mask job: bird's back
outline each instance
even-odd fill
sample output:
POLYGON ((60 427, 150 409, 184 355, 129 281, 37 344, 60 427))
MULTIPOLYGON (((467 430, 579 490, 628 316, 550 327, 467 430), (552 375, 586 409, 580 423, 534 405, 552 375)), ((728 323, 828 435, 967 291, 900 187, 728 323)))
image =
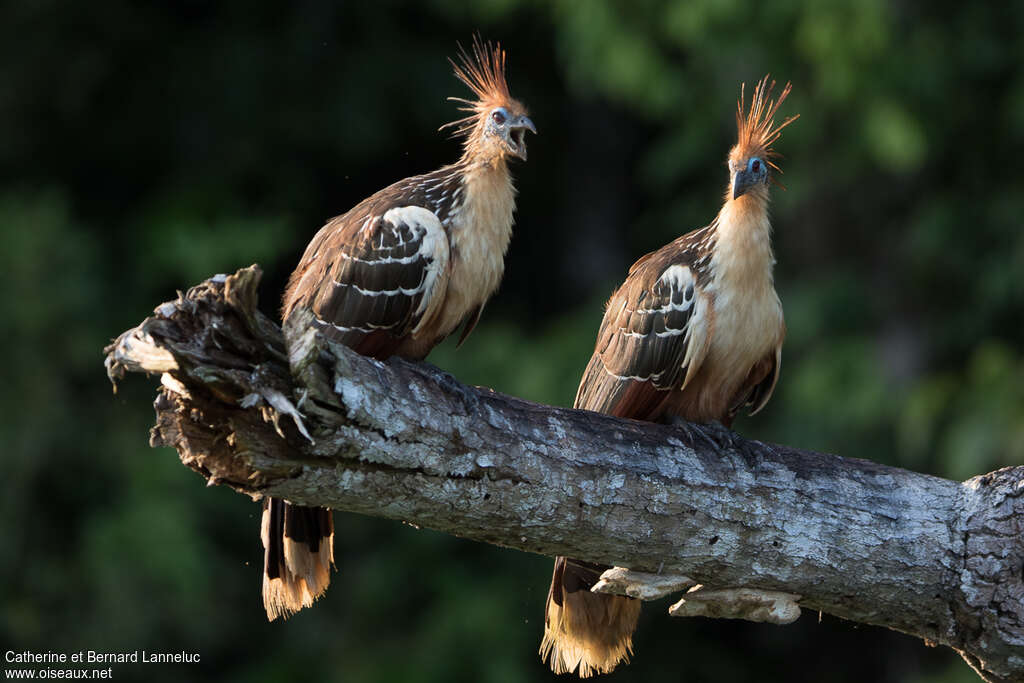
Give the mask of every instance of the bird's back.
MULTIPOLYGON (((435 268, 448 266, 434 261, 430 240, 448 240, 448 221, 457 208, 458 174, 452 165, 431 173, 403 179, 366 198, 347 212, 328 221, 309 243, 285 290, 282 316, 286 321, 298 308, 309 308, 320 321, 324 333, 366 355, 384 358, 396 352, 413 328, 416 309, 425 293, 425 277, 435 268), (437 223, 424 213, 409 211, 416 208, 433 215, 437 223)), ((429 348, 424 348, 421 354, 404 354, 414 358, 425 356, 429 348)))
POLYGON ((656 420, 663 415, 671 390, 682 385, 686 380, 689 368, 702 354, 712 303, 700 295, 709 283, 708 259, 704 258, 713 240, 713 225, 686 234, 657 250, 642 257, 631 266, 627 279, 611 296, 606 306, 593 354, 581 380, 574 407, 633 419, 656 420))

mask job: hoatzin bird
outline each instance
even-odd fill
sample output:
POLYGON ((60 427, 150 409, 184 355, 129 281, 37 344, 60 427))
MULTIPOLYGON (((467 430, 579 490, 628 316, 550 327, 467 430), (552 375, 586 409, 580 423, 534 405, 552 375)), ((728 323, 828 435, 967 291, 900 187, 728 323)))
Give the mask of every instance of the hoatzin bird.
MULTIPOLYGON (((512 232, 515 192, 508 164, 510 158, 527 159, 525 132, 537 132, 523 105, 511 97, 505 78, 505 52, 475 38, 472 57, 460 49, 460 64, 450 60, 456 77, 472 90, 475 100, 454 98, 469 115, 444 126, 464 138, 462 156, 457 162, 427 174, 403 179, 363 200, 346 213, 329 221, 312 239, 287 285, 282 306, 285 321, 301 308, 312 312, 317 330, 360 353, 380 359, 395 355, 414 360, 423 359, 434 346, 463 324, 462 340, 468 335, 503 276, 504 258, 512 232)), ((327 589, 333 556, 333 520, 329 509, 296 506, 280 499, 268 499, 263 506, 262 537, 265 550, 263 600, 269 620, 289 615, 309 605, 327 589)))
MULTIPOLYGON (((659 421, 675 417, 697 423, 719 422, 728 427, 741 408, 759 411, 770 398, 779 374, 781 348, 785 334, 782 308, 773 284, 774 259, 770 241, 769 186, 777 155, 771 147, 795 115, 776 125, 773 119, 791 89, 788 83, 774 103, 770 98, 774 84, 765 77, 755 88, 750 109, 746 110, 743 89, 737 108, 738 141, 727 158, 731 181, 722 208, 710 225, 687 234, 638 260, 607 305, 594 350, 579 387, 574 407, 640 420, 659 421)), ((606 567, 558 556, 546 605, 545 629, 540 652, 555 673, 577 672, 582 677, 609 672, 632 653, 632 637, 640 612, 640 600, 589 591, 606 567)))

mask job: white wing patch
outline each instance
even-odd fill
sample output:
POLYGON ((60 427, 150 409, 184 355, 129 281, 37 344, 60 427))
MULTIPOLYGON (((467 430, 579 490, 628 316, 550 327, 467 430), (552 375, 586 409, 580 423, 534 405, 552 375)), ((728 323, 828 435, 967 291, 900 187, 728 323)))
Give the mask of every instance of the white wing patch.
MULTIPOLYGON (((601 360, 605 372, 619 380, 646 381, 661 382, 674 375, 676 368, 684 369, 685 373, 678 388, 684 387, 692 378, 702 362, 707 349, 707 317, 708 302, 705 295, 697 289, 697 280, 692 270, 686 265, 674 264, 664 270, 655 282, 651 292, 662 305, 651 307, 631 309, 623 302, 623 309, 631 316, 654 316, 657 322, 645 332, 620 326, 616 333, 628 339, 636 340, 633 344, 642 344, 641 340, 647 338, 646 346, 629 346, 630 352, 639 354, 660 353, 656 350, 675 337, 682 337, 682 345, 676 358, 677 366, 646 366, 650 371, 646 374, 620 374, 609 367, 607 358, 601 353, 601 360)), ((636 367, 646 367, 641 361, 636 367)))
POLYGON ((668 284, 675 290, 682 290, 686 287, 695 283, 695 279, 689 267, 684 265, 675 264, 666 269, 658 279, 668 284))
POLYGON ((667 305, 659 309, 653 309, 657 312, 668 313, 672 311, 688 311, 693 305, 696 279, 688 266, 676 264, 669 267, 660 276, 659 281, 669 286, 672 294, 667 305), (682 294, 682 303, 676 303, 675 291, 682 294))
POLYGON ((422 285, 423 295, 415 314, 422 317, 412 332, 414 336, 431 320, 443 301, 446 287, 450 253, 448 236, 437 216, 426 208, 415 206, 390 208, 383 216, 384 220, 393 225, 404 224, 415 232, 424 232, 417 255, 428 261, 422 285))

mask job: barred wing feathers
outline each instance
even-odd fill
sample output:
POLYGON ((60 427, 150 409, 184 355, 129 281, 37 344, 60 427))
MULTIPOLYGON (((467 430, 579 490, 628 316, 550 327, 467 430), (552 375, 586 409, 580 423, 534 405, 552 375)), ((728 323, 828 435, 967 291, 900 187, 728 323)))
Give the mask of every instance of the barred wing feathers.
POLYGON ((327 224, 311 242, 286 292, 284 310, 286 319, 297 306, 308 307, 315 314, 315 323, 325 334, 365 355, 384 357, 392 354, 405 338, 418 336, 426 330, 444 302, 449 276, 450 249, 448 234, 439 213, 446 216, 446 207, 440 204, 427 209, 430 202, 421 197, 396 198, 388 204, 375 197, 327 224), (402 204, 419 199, 417 203, 402 204))
POLYGON ((710 334, 711 301, 701 286, 704 279, 686 245, 677 241, 643 258, 634 265, 626 281, 610 298, 598 335, 596 347, 579 387, 574 407, 638 419, 651 419, 657 416, 672 390, 681 389, 698 369, 706 353, 710 334))

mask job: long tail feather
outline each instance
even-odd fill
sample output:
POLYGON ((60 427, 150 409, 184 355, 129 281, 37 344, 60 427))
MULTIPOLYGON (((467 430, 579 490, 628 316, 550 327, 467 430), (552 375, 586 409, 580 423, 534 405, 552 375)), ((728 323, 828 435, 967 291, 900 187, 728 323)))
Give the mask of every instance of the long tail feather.
POLYGON ((546 607, 544 636, 539 650, 543 661, 547 661, 555 674, 577 672, 581 678, 610 672, 621 662, 628 663, 632 650, 632 635, 636 627, 641 608, 641 601, 621 596, 592 593, 590 589, 606 568, 562 557, 557 557, 546 607))
POLYGON ((286 618, 304 607, 308 607, 326 591, 330 581, 330 570, 333 563, 333 516, 329 509, 296 506, 279 499, 269 498, 264 501, 261 534, 265 552, 262 596, 269 621, 279 617, 286 618))

